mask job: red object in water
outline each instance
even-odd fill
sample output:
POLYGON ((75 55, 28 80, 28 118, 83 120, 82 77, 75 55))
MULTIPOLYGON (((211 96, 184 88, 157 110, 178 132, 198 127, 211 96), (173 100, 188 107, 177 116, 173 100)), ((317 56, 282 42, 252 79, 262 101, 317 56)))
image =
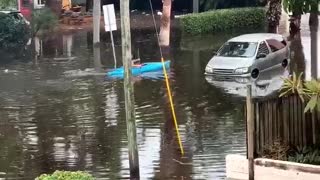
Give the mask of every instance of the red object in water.
POLYGON ((31 14, 32 4, 33 6, 32 0, 21 0, 17 1, 19 2, 19 10, 24 17, 28 20, 31 20, 31 14))

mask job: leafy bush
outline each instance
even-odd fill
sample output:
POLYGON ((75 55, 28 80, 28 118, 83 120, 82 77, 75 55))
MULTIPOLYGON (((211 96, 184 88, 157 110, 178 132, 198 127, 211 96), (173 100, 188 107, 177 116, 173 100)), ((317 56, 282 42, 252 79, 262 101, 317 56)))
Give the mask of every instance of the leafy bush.
POLYGON ((207 33, 227 31, 240 30, 252 28, 260 28, 265 26, 266 22, 266 12, 264 8, 235 8, 231 9, 225 9, 205 12, 203 13, 186 15, 181 18, 181 24, 184 31, 188 33, 195 34, 202 34, 207 33))
POLYGON ((36 178, 36 180, 94 180, 94 177, 87 173, 79 171, 75 172, 63 171, 56 171, 51 175, 44 174, 39 177, 36 178))
POLYGON ((28 41, 30 33, 29 34, 29 29, 27 25, 23 19, 19 18, 17 18, 18 14, 10 14, 0 13, 0 49, 3 50, 7 50, 14 49, 15 51, 21 47, 25 46, 28 41))
POLYGON ((32 26, 33 34, 35 35, 40 31, 46 31, 51 30, 57 25, 58 21, 58 17, 48 8, 41 8, 43 9, 38 9, 33 11, 32 14, 32 26))
POLYGON ((296 152, 288 156, 288 161, 290 161, 294 162, 307 164, 320 165, 320 150, 316 148, 306 147, 305 147, 301 149, 297 149, 296 152))
POLYGON ((293 77, 284 79, 284 83, 280 90, 281 94, 280 93, 280 97, 292 94, 298 94, 300 97, 302 101, 303 101, 307 100, 308 102, 306 106, 304 111, 305 113, 309 111, 313 112, 316 107, 318 112, 320 112, 320 82, 314 79, 310 81, 304 82, 302 80, 302 73, 298 76, 294 73, 293 72, 293 77))

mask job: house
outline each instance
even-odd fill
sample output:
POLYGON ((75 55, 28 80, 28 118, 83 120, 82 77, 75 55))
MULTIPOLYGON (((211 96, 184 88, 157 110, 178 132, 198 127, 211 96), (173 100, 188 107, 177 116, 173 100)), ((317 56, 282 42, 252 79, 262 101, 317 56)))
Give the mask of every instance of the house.
POLYGON ((36 9, 40 9, 46 6, 50 8, 58 15, 60 15, 61 9, 67 9, 67 10, 71 8, 71 0, 18 0, 18 9, 23 15, 25 17, 29 20, 31 19, 31 14, 32 10, 36 9))

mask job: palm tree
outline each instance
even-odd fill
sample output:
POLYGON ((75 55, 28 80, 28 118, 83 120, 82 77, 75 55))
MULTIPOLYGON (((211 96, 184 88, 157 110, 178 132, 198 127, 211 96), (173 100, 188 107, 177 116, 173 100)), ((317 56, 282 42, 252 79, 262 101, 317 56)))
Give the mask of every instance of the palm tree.
POLYGON ((311 56, 312 70, 313 78, 317 79, 318 77, 317 67, 319 63, 318 62, 318 34, 318 30, 319 22, 318 15, 319 11, 317 2, 315 1, 311 1, 310 8, 310 13, 309 22, 311 41, 311 56))
POLYGON ((267 12, 268 26, 268 32, 272 33, 276 33, 278 32, 278 28, 281 16, 282 9, 281 0, 269 0, 268 5, 269 3, 269 7, 267 12))

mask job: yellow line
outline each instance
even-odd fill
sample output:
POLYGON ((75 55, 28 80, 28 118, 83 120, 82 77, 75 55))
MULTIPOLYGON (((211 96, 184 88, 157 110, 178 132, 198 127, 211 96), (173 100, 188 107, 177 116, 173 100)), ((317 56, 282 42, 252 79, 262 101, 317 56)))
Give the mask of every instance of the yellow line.
POLYGON ((176 115, 175 111, 172 97, 171 92, 169 81, 167 73, 165 66, 164 58, 161 58, 162 63, 163 67, 164 74, 166 82, 167 90, 168 94, 171 107, 172 114, 174 121, 176 131, 177 135, 180 148, 182 156, 183 154, 184 156, 184 150, 182 144, 177 122, 176 115))

